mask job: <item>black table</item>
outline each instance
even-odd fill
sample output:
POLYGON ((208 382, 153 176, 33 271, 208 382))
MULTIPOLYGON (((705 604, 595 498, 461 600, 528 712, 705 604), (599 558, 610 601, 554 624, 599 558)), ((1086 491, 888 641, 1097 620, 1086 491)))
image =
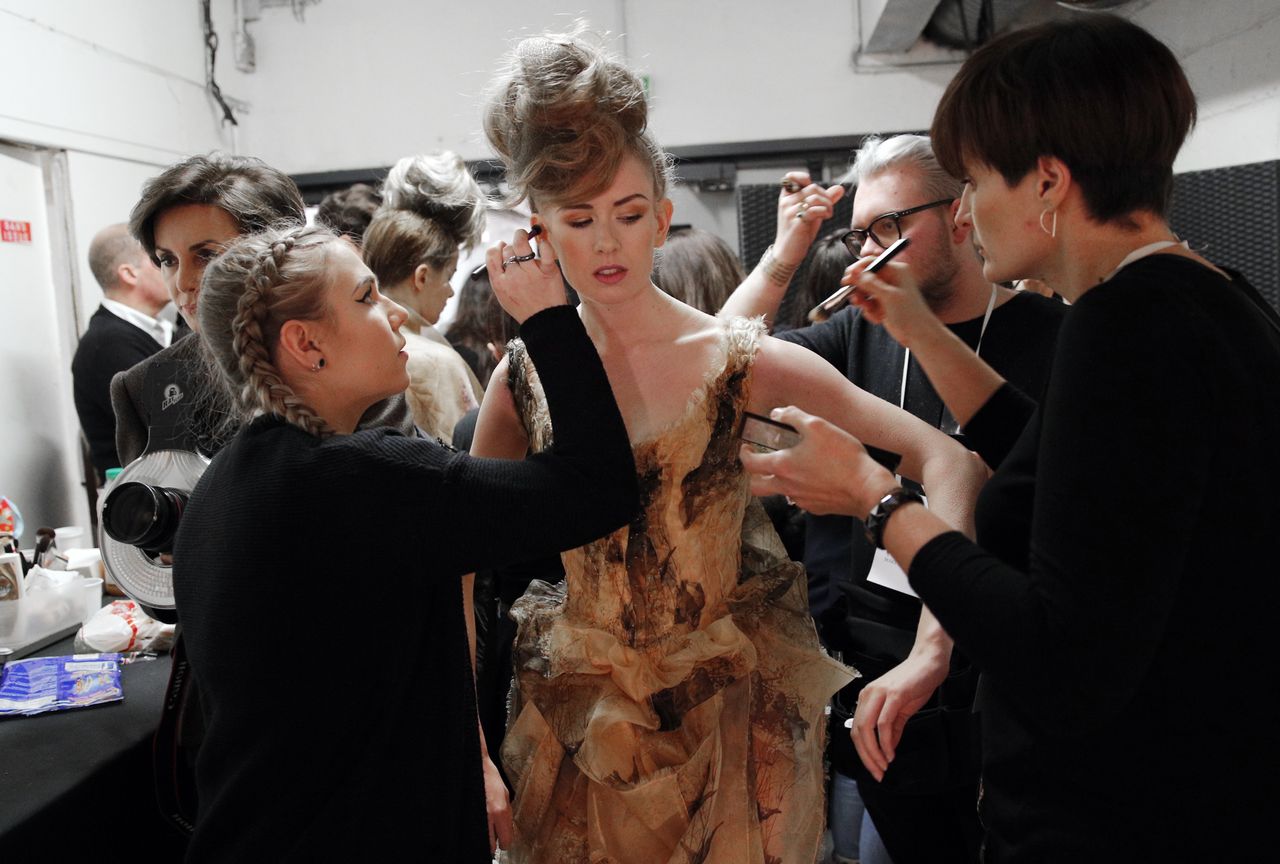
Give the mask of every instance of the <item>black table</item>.
MULTIPOLYGON (((152 770, 152 739, 159 720, 172 659, 166 653, 155 660, 130 664, 122 668, 123 701, 89 708, 33 716, 0 718, 0 862, 83 862, 99 860, 181 861, 186 840, 161 818, 156 802, 152 770)), ((41 657, 73 654, 70 637, 38 653, 41 657)))

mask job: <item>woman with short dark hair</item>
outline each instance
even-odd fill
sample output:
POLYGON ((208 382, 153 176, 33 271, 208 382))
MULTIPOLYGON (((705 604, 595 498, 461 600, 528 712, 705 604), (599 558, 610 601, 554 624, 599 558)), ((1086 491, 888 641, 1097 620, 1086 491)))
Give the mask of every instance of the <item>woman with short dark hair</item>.
MULTIPOLYGON (((1091 16, 1018 31, 993 41, 966 61, 942 99, 931 133, 940 162, 967 182, 957 219, 972 224, 989 280, 1041 278, 1075 305, 1061 328, 1051 380, 1038 405, 1003 381, 929 315, 908 272, 894 264, 874 276, 853 270, 860 305, 918 357, 970 440, 996 472, 978 499, 978 545, 947 528, 841 431, 790 408, 779 419, 799 425, 806 440, 794 450, 765 456, 743 455, 759 492, 783 491, 814 512, 843 512, 867 518, 869 532, 907 569, 912 585, 984 677, 979 700, 983 729, 982 813, 988 862, 1257 860, 1270 845, 1270 819, 1278 782, 1274 733, 1276 642, 1270 635, 1278 600, 1274 570, 1274 488, 1280 473, 1280 320, 1239 274, 1217 267, 1176 240, 1165 219, 1174 158, 1195 117, 1195 99, 1172 51, 1133 23, 1109 16, 1091 16)), ((863 694, 854 723, 855 744, 872 774, 882 777, 909 709, 879 694, 863 694)))

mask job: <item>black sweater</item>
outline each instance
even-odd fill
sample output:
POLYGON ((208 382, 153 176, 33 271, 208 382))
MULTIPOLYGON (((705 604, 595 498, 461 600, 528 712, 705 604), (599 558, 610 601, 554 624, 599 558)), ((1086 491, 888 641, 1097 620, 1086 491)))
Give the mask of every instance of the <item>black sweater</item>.
POLYGON ((527 321, 521 332, 540 370, 556 434, 555 449, 522 461, 475 459, 440 444, 380 429, 320 440, 274 417, 262 417, 245 428, 217 455, 192 495, 176 541, 175 593, 191 662, 200 690, 208 729, 196 766, 200 811, 188 861, 379 860, 408 847, 420 861, 489 861, 475 700, 464 628, 460 576, 469 571, 580 545, 625 524, 637 504, 635 471, 627 436, 598 356, 572 308, 556 307, 527 321))
POLYGON ((1274 550, 1276 494, 1280 463, 1280 330, 1259 311, 1260 297, 1240 279, 1234 285, 1188 259, 1160 254, 1140 260, 1081 298, 1063 324, 1046 396, 1002 462, 1009 441, 988 435, 1028 408, 1014 392, 1002 390, 965 429, 989 463, 1001 465, 978 499, 978 546, 952 532, 926 543, 912 562, 910 581, 960 647, 983 671, 984 818, 988 861, 1241 861, 1265 854, 1278 785, 1276 716, 1279 652, 1272 633, 1279 607, 1274 550))

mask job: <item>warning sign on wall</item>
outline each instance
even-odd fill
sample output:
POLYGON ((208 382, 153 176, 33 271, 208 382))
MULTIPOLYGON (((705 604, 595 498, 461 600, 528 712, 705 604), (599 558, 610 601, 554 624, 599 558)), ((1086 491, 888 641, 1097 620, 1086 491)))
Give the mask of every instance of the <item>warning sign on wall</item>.
POLYGON ((8 220, 0 220, 0 242, 17 243, 32 243, 31 223, 22 221, 8 220))

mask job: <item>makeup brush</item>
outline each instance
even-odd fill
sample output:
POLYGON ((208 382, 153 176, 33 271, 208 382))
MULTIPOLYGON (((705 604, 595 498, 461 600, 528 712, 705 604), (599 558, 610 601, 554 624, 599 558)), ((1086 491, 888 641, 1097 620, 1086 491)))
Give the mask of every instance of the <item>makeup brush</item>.
MULTIPOLYGON (((528 231, 528 239, 531 240, 542 233, 542 225, 533 225, 528 231)), ((486 268, 488 263, 477 266, 471 273, 471 278, 477 278, 486 268)))
MULTIPOLYGON (((815 323, 819 323, 826 320, 839 309, 855 289, 855 285, 843 286, 808 312, 808 320, 815 323)), ((893 243, 871 262, 863 272, 869 273, 875 273, 890 261, 910 243, 909 238, 903 237, 893 243)))

